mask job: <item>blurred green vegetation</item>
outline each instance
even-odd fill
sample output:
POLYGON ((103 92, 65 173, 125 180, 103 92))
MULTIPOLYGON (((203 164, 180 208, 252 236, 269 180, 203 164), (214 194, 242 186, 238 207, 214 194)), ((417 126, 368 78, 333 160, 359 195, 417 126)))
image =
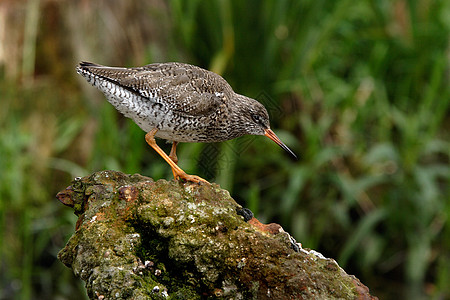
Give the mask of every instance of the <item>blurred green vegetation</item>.
MULTIPOLYGON (((445 0, 279 1, 180 1, 96 1, 4 0, 0 4, 0 145, 0 299, 85 299, 82 282, 56 260, 56 256, 72 233, 76 219, 72 212, 56 201, 54 195, 69 185, 72 178, 103 169, 112 169, 159 178, 171 179, 170 167, 144 143, 144 133, 135 124, 119 115, 104 97, 75 73, 75 63, 84 60, 110 65, 137 66, 159 61, 182 61, 210 69, 224 76, 237 92, 261 100, 269 110, 273 130, 301 157, 295 163, 274 143, 263 137, 245 137, 219 144, 180 144, 178 154, 182 169, 222 184, 243 205, 251 208, 261 221, 279 223, 306 247, 314 249, 336 260, 347 272, 355 275, 381 299, 442 299, 450 297, 450 144, 449 140, 450 68, 450 2, 445 0)), ((160 141, 166 152, 171 148, 160 141)))

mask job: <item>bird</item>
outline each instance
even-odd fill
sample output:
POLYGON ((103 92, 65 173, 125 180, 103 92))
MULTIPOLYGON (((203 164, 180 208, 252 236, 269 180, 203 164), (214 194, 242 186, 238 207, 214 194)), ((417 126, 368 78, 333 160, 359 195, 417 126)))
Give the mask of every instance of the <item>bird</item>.
POLYGON ((145 141, 170 165, 175 180, 183 180, 196 183, 209 183, 204 179, 195 175, 189 175, 178 166, 178 158, 176 154, 177 144, 184 142, 199 142, 203 143, 220 142, 233 139, 245 135, 264 135, 272 140, 297 160, 296 154, 285 145, 270 128, 269 115, 265 107, 256 100, 236 93, 224 78, 214 72, 189 64, 177 62, 154 63, 139 67, 110 67, 88 62, 80 62, 76 68, 77 73, 86 79, 88 83, 100 90, 114 107, 126 117, 131 118, 145 133, 145 141), (156 143, 155 137, 167 140, 173 144, 168 156, 156 143))

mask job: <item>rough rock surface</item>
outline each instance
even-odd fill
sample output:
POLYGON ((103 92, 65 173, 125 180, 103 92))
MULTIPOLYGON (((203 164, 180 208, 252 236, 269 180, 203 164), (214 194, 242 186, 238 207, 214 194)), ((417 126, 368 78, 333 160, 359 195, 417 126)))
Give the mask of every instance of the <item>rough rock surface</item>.
POLYGON ((197 184, 160 180, 156 182, 140 175, 129 175, 112 171, 102 171, 83 178, 76 178, 68 188, 56 196, 62 203, 73 208, 78 216, 75 232, 57 257, 86 283, 88 296, 92 299, 252 299, 374 299, 366 286, 353 276, 346 274, 334 260, 325 258, 315 251, 303 249, 277 224, 262 225, 231 198, 227 191, 220 189, 218 185, 197 184))

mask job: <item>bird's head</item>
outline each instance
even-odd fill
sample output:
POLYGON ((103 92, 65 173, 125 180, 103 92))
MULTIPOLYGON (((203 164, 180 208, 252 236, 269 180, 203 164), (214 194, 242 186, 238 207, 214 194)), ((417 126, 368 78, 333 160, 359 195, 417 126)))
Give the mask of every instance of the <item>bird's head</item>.
POLYGON ((265 107, 261 103, 254 99, 239 95, 238 99, 240 103, 237 105, 241 108, 240 116, 242 125, 242 128, 245 128, 246 134, 255 135, 263 135, 269 138, 279 145, 282 148, 296 159, 298 159, 294 152, 287 147, 276 135, 270 128, 269 115, 265 107))

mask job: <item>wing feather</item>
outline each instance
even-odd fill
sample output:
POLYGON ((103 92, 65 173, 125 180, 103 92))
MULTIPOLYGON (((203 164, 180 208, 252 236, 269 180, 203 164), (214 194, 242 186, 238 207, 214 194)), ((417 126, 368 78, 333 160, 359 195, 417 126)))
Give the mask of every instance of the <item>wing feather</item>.
POLYGON ((186 116, 196 116, 207 115, 215 111, 219 106, 227 105, 226 97, 229 97, 233 91, 231 87, 223 78, 212 72, 191 65, 179 63, 159 63, 147 65, 143 67, 131 68, 110 67, 89 63, 82 62, 79 67, 97 76, 104 78, 138 94, 152 102, 157 102, 167 106, 174 112, 186 116))

